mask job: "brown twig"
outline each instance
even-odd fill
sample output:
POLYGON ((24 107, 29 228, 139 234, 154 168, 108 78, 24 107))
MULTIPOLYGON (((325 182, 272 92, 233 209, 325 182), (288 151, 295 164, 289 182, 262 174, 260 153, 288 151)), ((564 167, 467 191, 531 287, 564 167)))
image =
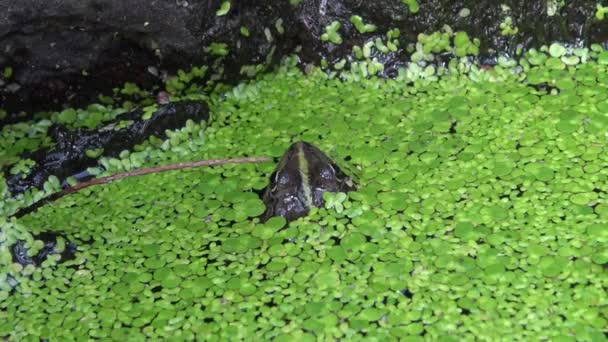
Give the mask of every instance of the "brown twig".
POLYGON ((154 167, 140 169, 124 172, 109 176, 98 178, 69 187, 51 195, 27 207, 19 209, 13 216, 20 217, 34 211, 43 205, 56 200, 64 196, 95 185, 105 184, 117 180, 129 177, 182 169, 204 166, 209 166, 240 163, 259 163, 272 161, 272 159, 267 157, 246 157, 242 158, 220 159, 194 161, 196 162, 184 162, 154 167))

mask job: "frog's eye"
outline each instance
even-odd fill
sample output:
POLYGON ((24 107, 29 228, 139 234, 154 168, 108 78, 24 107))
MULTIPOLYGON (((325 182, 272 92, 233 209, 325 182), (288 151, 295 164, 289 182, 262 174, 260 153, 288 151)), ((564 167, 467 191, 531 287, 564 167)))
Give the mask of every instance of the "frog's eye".
POLYGON ((285 185, 289 183, 289 176, 288 172, 277 172, 276 176, 275 177, 275 182, 276 184, 285 185))
POLYGON ((323 179, 330 180, 334 179, 335 177, 336 172, 332 165, 331 164, 327 164, 322 167, 320 171, 320 175, 323 179))

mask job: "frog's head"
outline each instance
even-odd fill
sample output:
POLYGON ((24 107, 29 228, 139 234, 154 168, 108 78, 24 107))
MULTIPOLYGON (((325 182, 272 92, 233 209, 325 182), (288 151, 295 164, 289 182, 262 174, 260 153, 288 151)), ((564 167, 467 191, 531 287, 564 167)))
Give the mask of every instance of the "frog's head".
POLYGON ((271 178, 270 183, 264 191, 263 200, 266 205, 266 211, 262 216, 262 222, 273 216, 283 216, 289 221, 306 215, 312 206, 321 207, 324 203, 322 196, 324 192, 347 192, 355 189, 352 179, 343 173, 339 167, 319 149, 307 142, 297 142, 292 144, 283 156, 271 178))

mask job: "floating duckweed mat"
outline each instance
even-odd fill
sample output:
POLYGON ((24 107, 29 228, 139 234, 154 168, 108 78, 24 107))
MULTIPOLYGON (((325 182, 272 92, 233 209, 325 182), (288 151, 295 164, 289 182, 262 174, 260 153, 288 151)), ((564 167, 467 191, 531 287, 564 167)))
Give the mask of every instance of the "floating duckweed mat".
MULTIPOLYGON (((255 191, 265 187, 274 164, 233 165, 149 175, 91 188, 64 198, 6 226, 16 232, 59 231, 80 245, 75 259, 57 265, 52 257, 39 267, 13 265, 1 276, 0 335, 15 340, 100 338, 122 340, 192 339, 211 340, 259 339, 293 340, 364 339, 387 340, 400 337, 412 340, 604 340, 607 329, 608 244, 608 65, 591 62, 567 67, 533 67, 525 76, 500 67, 479 73, 475 81, 456 73, 434 81, 417 80, 413 85, 377 78, 341 81, 317 71, 305 76, 291 66, 212 98, 213 122, 204 128, 192 123, 155 148, 153 143, 123 160, 144 153, 157 162, 257 155, 280 156, 293 141, 310 140, 338 162, 357 170, 358 192, 329 198, 328 205, 288 225, 278 217, 261 225, 256 218, 265 208, 255 191)), ((4 249, 1 260, 11 259, 4 249)))

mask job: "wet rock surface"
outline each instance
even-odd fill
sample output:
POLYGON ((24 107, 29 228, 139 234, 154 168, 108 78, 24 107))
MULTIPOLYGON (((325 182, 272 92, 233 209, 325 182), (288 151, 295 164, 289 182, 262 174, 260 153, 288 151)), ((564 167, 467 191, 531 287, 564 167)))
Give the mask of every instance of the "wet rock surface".
MULTIPOLYGON (((0 55, 0 70, 9 65, 13 70, 13 74, 0 89, 0 104, 9 113, 3 122, 14 122, 29 117, 19 112, 58 109, 66 104, 78 106, 94 101, 100 92, 110 96, 112 88, 120 86, 126 81, 133 82, 148 90, 162 83, 160 72, 156 76, 149 72, 150 67, 160 70, 174 70, 195 65, 211 65, 218 57, 204 51, 213 42, 228 43, 230 54, 224 58, 226 78, 237 79, 241 65, 263 62, 273 45, 265 39, 264 28, 273 23, 291 5, 286 1, 280 1, 275 5, 255 5, 248 1, 233 3, 230 12, 224 16, 215 16, 222 1, 213 0, 173 1, 150 2, 145 0, 109 1, 85 0, 28 0, 21 2, 0 0, 0 45, 3 49, 0 55), (240 32, 240 26, 250 27, 251 35, 245 43, 240 32), (19 85, 19 89, 7 87, 12 84, 19 85)), ((282 43, 281 47, 292 49, 290 44, 282 43)))
POLYGON ((71 176, 82 182, 93 177, 86 172, 86 168, 98 165, 97 159, 87 156, 86 150, 103 149, 103 156, 116 157, 125 149, 130 149, 134 146, 143 142, 150 136, 164 137, 164 131, 183 127, 188 119, 199 121, 208 119, 208 108, 206 103, 197 101, 182 101, 160 106, 158 110, 148 119, 141 118, 144 112, 140 109, 128 113, 122 114, 98 129, 82 129, 70 130, 56 124, 49 129, 49 133, 56 145, 50 149, 43 149, 24 154, 22 158, 28 158, 34 160, 35 164, 26 175, 21 174, 11 175, 9 171, 11 166, 4 167, 4 171, 9 189, 13 194, 21 193, 33 187, 40 188, 51 175, 56 176, 61 182, 65 182, 66 178, 71 176), (120 123, 128 123, 126 127, 118 128, 120 123))
POLYGON ((301 44, 300 56, 303 64, 315 63, 324 57, 331 62, 349 54, 353 46, 396 27, 401 31, 400 50, 383 57, 386 76, 392 76, 407 54, 403 47, 416 41, 417 34, 438 31, 447 23, 454 31, 461 30, 481 40, 481 56, 492 57, 498 51, 512 54, 518 45, 525 48, 557 41, 583 44, 608 41, 608 20, 600 21, 594 18, 596 0, 569 0, 550 17, 547 0, 508 0, 503 2, 509 9, 496 2, 430 0, 420 2, 420 10, 414 14, 399 0, 362 1, 358 0, 304 0, 295 6, 284 0, 262 2, 250 1, 232 1, 228 14, 217 16, 222 0, 184 0, 151 2, 143 0, 53 0, 49 1, 31 0, 20 1, 0 0, 0 70, 10 65, 13 74, 0 83, 0 102, 7 113, 4 123, 27 119, 33 111, 58 109, 66 105, 83 105, 95 100, 99 93, 111 94, 111 89, 129 80, 147 89, 158 87, 163 80, 148 71, 150 67, 171 72, 194 65, 211 65, 219 58, 207 48, 213 43, 225 43, 228 53, 223 59, 223 80, 236 81, 243 77, 240 73, 241 66, 263 63, 273 50, 269 60, 275 62, 301 44), (340 32, 344 42, 340 45, 320 41, 320 36, 333 20, 342 23, 340 32), (352 14, 361 15, 365 21, 378 27, 376 33, 360 34, 348 20, 352 14), (506 16, 511 16, 520 33, 507 36, 501 36, 499 26, 506 16), (241 34, 241 26, 248 29, 249 38, 241 34), (465 7, 471 12, 467 17, 460 14, 465 7))

